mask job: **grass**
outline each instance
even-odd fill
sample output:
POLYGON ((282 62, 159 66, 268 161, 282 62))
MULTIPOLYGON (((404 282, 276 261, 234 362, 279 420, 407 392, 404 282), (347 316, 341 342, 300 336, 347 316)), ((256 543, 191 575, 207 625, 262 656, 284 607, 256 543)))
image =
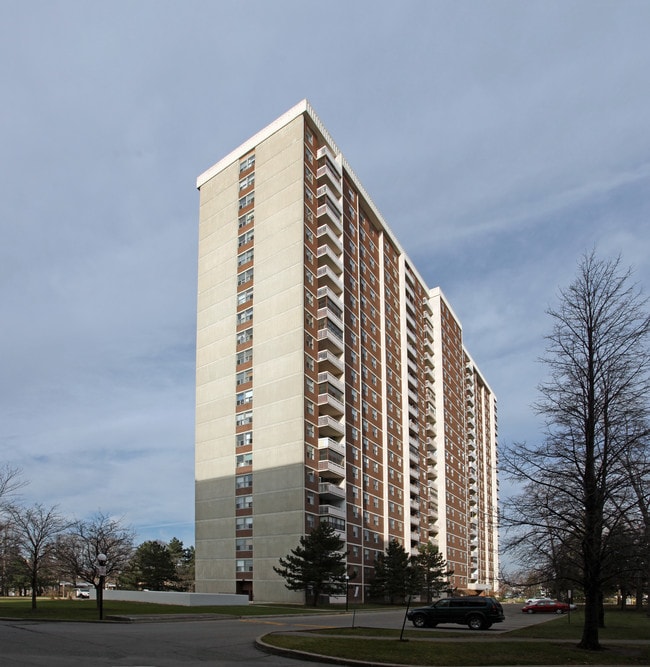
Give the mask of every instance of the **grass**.
MULTIPOLYGON (((105 618, 111 616, 161 615, 178 614, 209 614, 237 616, 251 616, 303 614, 313 611, 300 606, 264 605, 232 606, 196 606, 164 605, 152 603, 109 600, 104 602, 103 608, 105 618)), ((95 600, 79 600, 40 598, 37 601, 37 610, 31 610, 31 598, 11 597, 13 598, 0 598, 0 618, 11 618, 41 620, 92 621, 98 620, 98 608, 95 600)))
POLYGON ((461 632, 457 631, 408 629, 403 633, 404 641, 399 641, 400 629, 345 628, 299 633, 272 633, 264 637, 263 641, 276 647, 327 655, 333 657, 412 665, 428 665, 469 666, 489 664, 496 665, 567 665, 588 664, 650 665, 650 645, 635 644, 635 640, 645 640, 649 638, 650 620, 646 613, 611 611, 606 615, 606 626, 599 634, 604 650, 595 652, 586 651, 576 648, 582 632, 583 613, 571 613, 570 623, 567 616, 504 634, 461 632), (622 644, 608 644, 608 640, 624 640, 622 644), (457 641, 448 641, 453 636, 457 641))
POLYGON ((365 660, 377 663, 395 663, 409 665, 421 665, 472 666, 489 664, 494 665, 607 665, 648 665, 650 660, 650 646, 637 646, 613 647, 607 651, 590 652, 577 649, 574 645, 549 641, 507 641, 503 642, 491 641, 488 648, 485 642, 469 641, 463 643, 439 641, 432 642, 416 641, 400 641, 396 639, 366 639, 355 637, 310 637, 278 634, 265 636, 263 641, 274 646, 346 659, 365 660))
MULTIPOLYGON (((650 618, 646 611, 640 612, 633 610, 621 611, 617 609, 611 608, 606 611, 605 618, 605 628, 599 628, 599 637, 602 643, 607 643, 607 640, 633 640, 638 639, 645 640, 650 638, 650 618)), ((572 612, 570 616, 560 616, 549 622, 542 623, 509 632, 508 637, 514 638, 518 637, 548 639, 573 639, 577 641, 581 638, 584 620, 584 615, 583 611, 572 612)))

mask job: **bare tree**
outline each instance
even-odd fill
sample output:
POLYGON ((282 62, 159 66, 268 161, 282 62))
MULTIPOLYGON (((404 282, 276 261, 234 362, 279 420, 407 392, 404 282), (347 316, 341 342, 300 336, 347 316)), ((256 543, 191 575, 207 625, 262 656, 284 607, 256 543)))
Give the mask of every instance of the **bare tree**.
POLYGON ((0 509, 2 509, 11 498, 14 493, 20 488, 27 483, 21 479, 22 472, 20 468, 12 467, 7 464, 5 464, 0 467, 0 509))
POLYGON ((37 609, 37 595, 39 588, 41 574, 51 563, 54 553, 56 538, 67 526, 67 522, 58 512, 56 507, 47 508, 40 504, 36 504, 30 507, 11 505, 7 509, 13 528, 14 534, 22 557, 30 574, 31 586, 31 603, 32 609, 37 609))
POLYGON ((560 307, 548 311, 554 323, 543 360, 550 375, 540 387, 541 399, 536 407, 546 420, 546 438, 540 446, 514 445, 503 459, 504 469, 515 479, 539 490, 540 507, 520 497, 513 499, 505 513, 505 520, 512 525, 527 526, 528 535, 535 531, 555 536, 561 545, 569 540, 578 545, 580 579, 585 596, 585 618, 580 647, 598 651, 602 604, 601 591, 608 573, 605 567, 609 536, 613 534, 626 509, 617 502, 629 480, 626 466, 643 441, 647 422, 650 357, 647 347, 650 319, 646 310, 647 302, 637 285, 631 283, 631 270, 621 270, 620 257, 612 261, 599 260, 593 252, 583 257, 575 281, 560 293, 560 307))
POLYGON ((135 534, 131 528, 124 527, 119 520, 99 512, 89 519, 75 521, 65 535, 61 536, 57 544, 57 558, 66 571, 74 577, 93 584, 97 591, 100 585, 98 554, 106 554, 106 577, 116 576, 122 571, 133 554, 135 534))

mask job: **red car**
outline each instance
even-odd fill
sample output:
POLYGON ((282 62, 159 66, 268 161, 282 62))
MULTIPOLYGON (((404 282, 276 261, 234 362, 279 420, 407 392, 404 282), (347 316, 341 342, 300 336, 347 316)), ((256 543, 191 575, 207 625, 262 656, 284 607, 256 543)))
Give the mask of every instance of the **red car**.
POLYGON ((570 607, 569 604, 558 601, 548 600, 539 600, 533 603, 525 605, 522 609, 522 612, 531 614, 534 613, 552 613, 563 614, 569 611, 570 607))

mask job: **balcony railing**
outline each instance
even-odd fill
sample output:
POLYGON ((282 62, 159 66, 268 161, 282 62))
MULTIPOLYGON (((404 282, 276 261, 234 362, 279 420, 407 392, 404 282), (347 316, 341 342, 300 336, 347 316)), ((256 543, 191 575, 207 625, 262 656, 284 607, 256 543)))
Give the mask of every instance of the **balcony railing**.
POLYGON ((345 443, 333 439, 328 437, 322 437, 318 439, 318 446, 319 450, 324 449, 328 449, 342 456, 346 455, 345 454, 345 443))
POLYGON ((341 295, 343 291, 343 283, 337 275, 332 271, 330 267, 326 265, 327 266, 320 266, 317 271, 317 276, 319 283, 319 287, 322 284, 330 287, 336 295, 341 295))
POLYGON ((319 436, 327 436, 342 437, 345 433, 345 425, 336 419, 328 415, 321 415, 318 419, 319 436))
POLYGON ((344 361, 328 350, 321 350, 318 354, 319 371, 321 369, 332 372, 344 373, 344 361))
POLYGON ((341 258, 326 243, 317 248, 317 255, 319 266, 329 266, 337 275, 341 275, 343 271, 343 263, 341 258))

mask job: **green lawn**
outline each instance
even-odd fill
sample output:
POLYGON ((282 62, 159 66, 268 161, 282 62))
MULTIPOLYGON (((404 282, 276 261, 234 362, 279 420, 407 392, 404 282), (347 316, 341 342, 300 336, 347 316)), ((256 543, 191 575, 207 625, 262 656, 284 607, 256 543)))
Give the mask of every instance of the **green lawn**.
POLYGON ((606 629, 601 629, 600 637, 604 650, 597 652, 588 652, 576 648, 582 632, 583 615, 579 612, 564 616, 520 630, 502 634, 458 631, 406 629, 401 642, 399 629, 351 628, 331 629, 309 633, 272 633, 264 637, 265 642, 278 647, 337 657, 412 665, 517 665, 536 664, 567 665, 588 664, 650 665, 650 645, 635 644, 635 640, 646 640, 650 638, 650 618, 646 613, 609 611, 606 616, 606 629), (607 643, 611 639, 624 640, 624 644, 607 643), (448 641, 451 637, 465 641, 448 641))
MULTIPOLYGON (((307 609, 301 606, 263 605, 233 606, 194 606, 164 605, 152 603, 119 601, 104 601, 104 617, 119 616, 185 614, 208 614, 238 616, 251 616, 289 614, 302 614, 314 612, 322 612, 322 609, 307 609)), ((95 600, 81 600, 38 598, 36 610, 31 610, 31 598, 10 597, 12 598, 0 598, 0 618, 10 618, 82 621, 98 621, 98 608, 95 600)))

